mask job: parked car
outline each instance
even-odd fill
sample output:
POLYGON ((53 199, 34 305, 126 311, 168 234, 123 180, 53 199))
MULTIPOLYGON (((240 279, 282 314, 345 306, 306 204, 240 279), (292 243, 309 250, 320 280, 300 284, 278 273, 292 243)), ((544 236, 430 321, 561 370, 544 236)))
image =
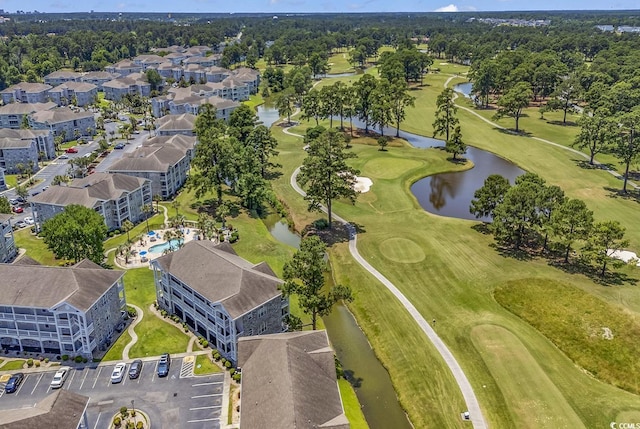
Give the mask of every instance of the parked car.
POLYGON ((62 154, 57 158, 62 159, 69 159, 69 156, 66 154, 62 154))
POLYGON ((67 366, 62 366, 64 367, 60 367, 54 376, 52 382, 51 380, 50 387, 53 389, 61 388, 63 385, 69 374, 71 370, 71 368, 67 366))
POLYGON ((69 153, 73 154, 78 153, 78 149, 74 147, 73 147, 66 149, 65 153, 69 153))
POLYGON ((124 363, 120 363, 116 364, 112 372, 111 377, 111 383, 119 383, 121 382, 126 371, 126 364, 124 363))
POLYGON ((24 218, 24 223, 26 223, 28 225, 33 225, 34 223, 34 218, 29 216, 24 218))
POLYGON ((161 356, 157 366, 157 375, 160 377, 164 377, 168 376, 170 367, 170 356, 167 352, 161 356))
POLYGON ((23 213, 24 211, 22 207, 17 206, 13 206, 12 209, 13 212, 16 213, 23 213))
POLYGON ((19 203, 17 199, 13 198, 9 199, 10 204, 13 206, 18 204, 19 203))
POLYGON ((16 199, 18 202, 19 203, 26 203, 26 200, 25 199, 21 197, 17 197, 16 199))
POLYGON ((14 223, 15 228, 19 228, 17 229, 23 228, 27 226, 27 223, 25 221, 19 220, 14 223))
POLYGON ((121 150, 119 149, 124 149, 125 145, 124 143, 119 143, 114 146, 114 150, 115 149, 121 150))
POLYGON ((42 192, 40 191, 36 191, 32 193, 31 196, 36 196, 40 194, 42 192))
POLYGON ((22 382, 24 378, 24 374, 22 373, 16 373, 11 376, 7 383, 5 387, 5 392, 8 393, 12 393, 16 391, 22 382))
POLYGON ((139 376, 141 372, 143 364, 141 360, 137 359, 132 362, 129 369, 129 378, 132 379, 137 379, 139 376))

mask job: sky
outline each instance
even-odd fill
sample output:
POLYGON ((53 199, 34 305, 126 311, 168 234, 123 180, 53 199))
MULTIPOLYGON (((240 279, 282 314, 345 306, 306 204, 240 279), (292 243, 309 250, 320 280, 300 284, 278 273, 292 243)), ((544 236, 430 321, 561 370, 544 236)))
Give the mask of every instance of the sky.
POLYGON ((92 10, 103 12, 156 12, 169 13, 173 12, 224 13, 260 12, 278 14, 289 12, 299 13, 314 12, 425 12, 492 11, 551 10, 607 10, 640 9, 640 0, 465 0, 241 0, 237 1, 219 0, 195 0, 185 1, 163 0, 38 0, 0 0, 0 8, 8 12, 37 10, 41 12, 88 12, 92 10))

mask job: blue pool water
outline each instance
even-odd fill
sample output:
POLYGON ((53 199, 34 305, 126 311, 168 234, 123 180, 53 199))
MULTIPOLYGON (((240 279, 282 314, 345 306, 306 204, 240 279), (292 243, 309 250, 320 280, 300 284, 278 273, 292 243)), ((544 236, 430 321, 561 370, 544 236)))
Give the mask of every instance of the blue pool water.
POLYGON ((149 253, 162 253, 167 249, 170 247, 174 250, 177 250, 179 245, 183 243, 183 239, 174 239, 169 242, 165 242, 160 244, 155 245, 149 248, 149 253))

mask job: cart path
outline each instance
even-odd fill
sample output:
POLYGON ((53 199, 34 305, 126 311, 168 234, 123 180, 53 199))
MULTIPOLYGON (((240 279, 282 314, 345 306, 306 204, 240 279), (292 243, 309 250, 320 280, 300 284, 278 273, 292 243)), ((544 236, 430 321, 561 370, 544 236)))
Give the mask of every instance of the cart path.
POLYGON ((135 320, 130 324, 128 328, 128 332, 131 337, 131 341, 124 347, 122 354, 122 360, 129 360, 129 352, 132 347, 137 343, 138 337, 135 331, 135 327, 142 321, 144 314, 143 310, 137 306, 133 304, 129 303, 128 305, 132 307, 136 310, 137 316, 135 320))
MULTIPOLYGON (((461 391, 470 415, 472 425, 474 429, 484 429, 488 428, 476 396, 470 383, 464 372, 451 352, 429 324, 416 308, 396 286, 366 261, 359 253, 357 246, 357 232, 354 226, 333 212, 333 218, 347 226, 349 233, 349 249, 352 256, 358 263, 385 286, 402 304, 438 351, 452 373, 461 391)), ((306 193, 298 186, 297 177, 300 172, 300 166, 293 173, 290 179, 290 184, 294 190, 304 197, 306 193)), ((289 135, 303 137, 294 133, 285 128, 284 132, 289 135)), ((326 212, 326 208, 322 206, 322 210, 326 212)))

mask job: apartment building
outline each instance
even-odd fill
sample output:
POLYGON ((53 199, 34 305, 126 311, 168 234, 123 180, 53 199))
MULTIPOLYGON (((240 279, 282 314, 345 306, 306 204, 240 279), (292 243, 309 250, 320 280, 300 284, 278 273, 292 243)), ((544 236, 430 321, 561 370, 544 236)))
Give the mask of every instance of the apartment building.
POLYGON ((17 256, 17 248, 16 248, 13 234, 13 230, 11 222, 12 214, 0 214, 0 262, 5 263, 12 261, 17 256))
POLYGON ((48 91, 53 88, 51 85, 39 83, 25 82, 21 82, 0 91, 0 96, 4 104, 8 104, 16 102, 23 103, 44 103, 48 101, 48 91))
POLYGON ((28 117, 31 128, 35 130, 50 130, 54 136, 63 136, 65 141, 70 141, 82 136, 92 136, 96 134, 96 123, 94 114, 89 111, 75 111, 68 107, 60 107, 49 110, 44 110, 33 113, 28 117))
POLYGON ((25 166, 32 165, 32 172, 36 172, 39 168, 38 162, 41 151, 46 159, 53 153, 53 140, 49 131, 28 130, 24 129, 0 129, 0 168, 4 169, 8 174, 20 174, 25 166))
POLYGON ((155 259, 151 263, 154 273, 157 301, 160 306, 171 314, 175 314, 196 333, 208 340, 211 347, 216 349, 228 359, 237 362, 238 338, 245 336, 279 333, 285 330, 284 319, 289 315, 289 300, 283 296, 279 288, 282 282, 265 262, 253 264, 238 256, 229 243, 214 244, 210 241, 192 241, 185 244, 181 249, 155 259))

